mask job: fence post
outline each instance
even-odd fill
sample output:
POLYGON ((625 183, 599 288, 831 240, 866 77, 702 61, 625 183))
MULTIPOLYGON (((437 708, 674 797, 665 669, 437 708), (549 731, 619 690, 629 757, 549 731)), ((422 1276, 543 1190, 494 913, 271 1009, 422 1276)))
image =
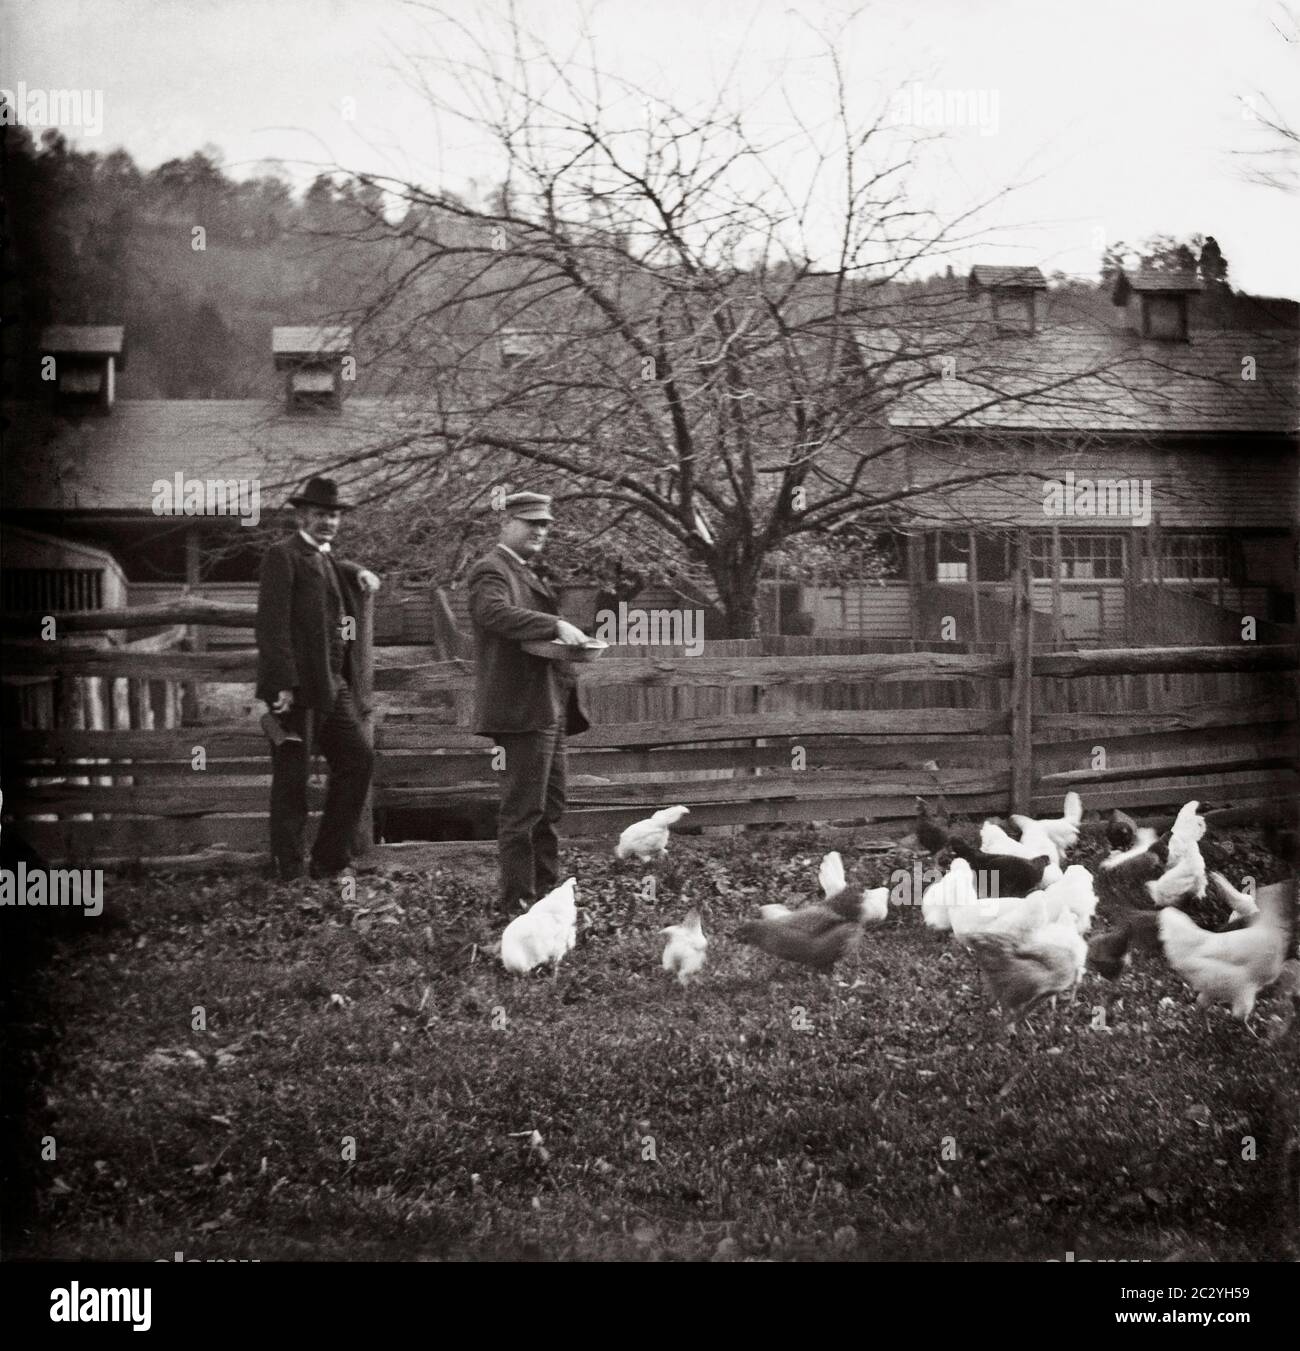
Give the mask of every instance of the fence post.
POLYGON ((1032 778, 1032 664, 1033 618, 1030 596, 1028 542, 1022 530, 1018 548, 1019 557, 1014 582, 1010 639, 1012 671, 1011 687, 1012 753, 1011 811, 1030 813, 1032 778))
MULTIPOLYGON (((374 694, 374 654, 373 650, 375 601, 371 593, 363 591, 358 622, 357 639, 353 653, 355 690, 363 733, 366 742, 373 750, 375 742, 375 720, 372 706, 374 694)), ((353 838, 351 852, 355 858, 363 858, 372 850, 374 837, 373 809, 374 805, 374 780, 378 773, 378 762, 371 782, 353 838)))

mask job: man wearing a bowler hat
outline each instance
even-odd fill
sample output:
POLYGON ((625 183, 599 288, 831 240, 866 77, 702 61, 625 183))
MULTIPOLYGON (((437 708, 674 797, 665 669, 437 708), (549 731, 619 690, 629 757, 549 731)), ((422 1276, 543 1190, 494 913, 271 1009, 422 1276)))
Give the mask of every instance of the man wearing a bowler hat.
POLYGON ((586 634, 560 617, 555 593, 532 567, 545 544, 552 521, 550 496, 522 491, 504 498, 499 541, 492 551, 475 564, 468 577, 469 607, 474 630, 476 674, 476 733, 491 737, 504 751, 498 836, 501 909, 510 916, 518 914, 520 901, 531 904, 558 885, 558 826, 566 805, 566 737, 588 729, 571 663, 534 656, 523 650, 522 643, 554 640, 571 645, 586 642, 586 634))
POLYGON ((256 627, 259 655, 256 694, 274 714, 270 826, 273 875, 289 881, 303 874, 309 755, 314 742, 330 766, 326 802, 309 862, 313 877, 339 876, 350 863, 352 838, 358 824, 371 779, 374 755, 365 740, 355 696, 352 651, 364 592, 378 591, 380 578, 357 564, 337 558, 332 545, 346 509, 333 479, 313 477, 289 503, 295 510, 296 533, 268 550, 261 566, 256 627))

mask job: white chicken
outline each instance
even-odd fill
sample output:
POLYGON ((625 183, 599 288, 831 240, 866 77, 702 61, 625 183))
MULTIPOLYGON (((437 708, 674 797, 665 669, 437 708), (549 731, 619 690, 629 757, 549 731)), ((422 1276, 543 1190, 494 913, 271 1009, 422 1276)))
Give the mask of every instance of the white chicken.
POLYGON ((1101 861, 1100 869, 1111 870, 1147 852, 1158 837, 1156 831, 1149 827, 1136 827, 1136 842, 1126 849, 1114 849, 1101 861))
MULTIPOLYGON (((826 901, 830 902, 847 890, 847 882, 841 856, 838 851, 830 851, 823 857, 819 870, 819 883, 826 901)), ((883 922, 888 916, 889 887, 863 889, 861 900, 860 921, 865 925, 873 925, 883 922)), ((766 918, 779 917, 781 913, 790 913, 786 907, 773 904, 760 907, 760 913, 766 918)))
POLYGON ((974 882, 973 873, 969 863, 960 858, 954 858, 948 872, 924 890, 921 905, 924 922, 928 927, 943 930, 952 928, 950 909, 957 906, 967 906, 973 910, 981 904, 974 882))
POLYGON ((662 960, 663 970, 676 974, 679 984, 685 986, 691 977, 700 971, 704 965, 708 941, 702 930, 699 912, 693 909, 686 914, 681 924, 667 926, 659 931, 670 936, 664 950, 662 960))
POLYGON ((1169 964, 1197 994, 1197 1004, 1203 1008, 1214 1002, 1229 1005, 1234 1016, 1247 1023, 1259 992, 1277 980, 1283 969, 1289 937, 1290 915, 1294 908, 1294 883, 1269 895, 1257 897, 1260 913, 1245 925, 1218 934, 1201 929, 1184 911, 1171 907, 1161 911, 1158 922, 1161 942, 1169 964))
POLYGON ((1020 832, 1020 845, 1035 857, 1047 854, 1052 864, 1060 865, 1060 849, 1044 823, 1020 814, 1013 814, 1010 819, 1020 832))
POLYGON ((952 932, 959 941, 964 941, 968 935, 981 932, 1000 932, 1005 934, 1027 936, 1059 914, 1064 903, 1059 900, 1049 904, 1046 892, 1038 891, 1025 898, 985 898, 972 905, 951 906, 948 913, 952 932))
POLYGON ((510 923, 503 933, 501 943, 501 959, 506 969, 512 973, 525 974, 548 960, 553 963, 553 975, 557 975, 560 959, 576 945, 576 911, 575 878, 571 877, 510 923))
POLYGON ((838 851, 830 851, 824 855, 819 868, 818 881, 825 899, 829 901, 847 889, 847 883, 842 858, 838 851))
MULTIPOLYGON (((1065 794, 1062 817, 1038 820, 1036 824, 1041 827, 1059 850, 1071 848, 1077 841, 1079 836, 1083 809, 1081 799, 1078 793, 1072 790, 1065 794)), ((1021 827, 1023 841, 1023 829, 1022 820, 1029 819, 1013 815, 1012 820, 1021 827)))
POLYGON ((1232 908, 1234 920, 1253 918, 1260 912, 1255 897, 1234 887, 1221 872, 1211 870, 1208 874, 1209 879, 1213 881, 1216 890, 1232 908))
POLYGON ((1044 889, 1044 894, 1050 902, 1056 902, 1067 907, 1072 916, 1078 933, 1085 934, 1091 926, 1098 902, 1091 873, 1083 865, 1073 864, 1068 867, 1061 878, 1044 889))
POLYGON ((1184 836, 1179 857, 1174 861, 1174 836, 1170 842, 1170 865, 1159 877, 1146 883, 1146 889, 1156 906, 1169 906, 1189 896, 1204 897, 1207 887, 1207 872, 1197 841, 1184 836))
POLYGON ((616 857, 620 859, 634 857, 644 862, 658 861, 666 855, 669 837, 669 829, 689 813, 689 809, 682 804, 657 811, 651 817, 633 824, 622 831, 615 852, 616 857))
POLYGON ((1284 881, 1265 885, 1258 888, 1253 896, 1234 887, 1221 872, 1211 871, 1208 876, 1214 881, 1216 888, 1230 906, 1236 920, 1252 919, 1258 914, 1260 901, 1268 902, 1271 897, 1283 903, 1292 883, 1284 881))
POLYGON ((986 820, 981 827, 980 835, 981 849, 987 853, 1009 855, 1025 859, 1033 859, 1047 856, 1048 862, 1041 879, 1041 885, 1045 886, 1060 879, 1062 873, 1059 863, 1059 852, 1045 831, 1032 832, 1030 841, 1013 839, 1002 827, 992 820, 986 820))
MULTIPOLYGON (((1198 813, 1199 803, 1196 799, 1185 804, 1178 813, 1171 829, 1168 851, 1168 861, 1171 866, 1176 863, 1197 846, 1197 842, 1204 836, 1206 829, 1206 819, 1198 813)), ((1199 895, 1205 894, 1203 885, 1199 895)))

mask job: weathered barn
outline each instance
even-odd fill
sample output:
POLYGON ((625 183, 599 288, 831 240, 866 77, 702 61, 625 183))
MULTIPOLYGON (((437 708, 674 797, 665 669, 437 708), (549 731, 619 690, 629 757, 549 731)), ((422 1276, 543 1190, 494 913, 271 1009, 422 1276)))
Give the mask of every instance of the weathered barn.
POLYGON ((970 276, 971 328, 953 334, 952 356, 930 356, 936 378, 907 390, 890 412, 891 473, 906 485, 932 485, 899 547, 895 575, 872 585, 811 589, 804 603, 816 611, 820 627, 872 636, 996 640, 1006 636, 1014 542, 1024 530, 1031 556, 1038 639, 1099 644, 1237 641, 1249 616, 1260 639, 1292 635, 1296 616, 1297 480, 1297 333, 1290 327, 1226 330, 1192 327, 1189 313, 1202 284, 1194 277, 1168 273, 1120 274, 1112 296, 1124 322, 1110 329, 1089 318, 1050 313, 1038 269, 975 267, 970 276))

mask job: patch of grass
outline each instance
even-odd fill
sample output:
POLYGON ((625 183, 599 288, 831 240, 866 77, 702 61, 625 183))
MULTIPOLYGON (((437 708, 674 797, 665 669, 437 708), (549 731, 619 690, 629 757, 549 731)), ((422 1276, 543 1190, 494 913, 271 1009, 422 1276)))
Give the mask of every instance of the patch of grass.
MULTIPOLYGON (((5 1061, 36 1088, 9 1123, 30 1203, 7 1227, 10 1256, 324 1258, 708 1258, 1039 1259, 1064 1256, 1257 1260, 1297 1254, 1282 1157, 1297 1118, 1297 1038, 1280 999, 1261 1001, 1258 1040, 1221 1012, 1202 1013, 1173 973, 1148 963, 1109 987, 1090 975, 1075 1002, 1035 1014, 1035 1033, 1004 1039, 967 955, 922 926, 918 908, 898 908, 829 979, 779 964, 728 939, 731 928, 760 901, 813 899, 821 847, 810 831, 677 839, 647 901, 640 870, 575 848, 566 860, 579 881, 580 938, 557 976, 508 977, 480 917, 494 892, 493 860, 468 858, 440 871, 358 878, 352 900, 320 883, 291 889, 248 878, 108 880, 106 916, 65 930, 10 994, 5 1061), (694 905, 702 909, 710 956, 699 985, 682 991, 660 968, 661 928, 694 905), (39 1161, 43 1136, 55 1137, 57 1158, 39 1161)), ((844 846, 852 885, 878 884, 911 856, 860 856, 844 846)), ((1095 841, 1085 840, 1074 857, 1092 863, 1095 841)))

